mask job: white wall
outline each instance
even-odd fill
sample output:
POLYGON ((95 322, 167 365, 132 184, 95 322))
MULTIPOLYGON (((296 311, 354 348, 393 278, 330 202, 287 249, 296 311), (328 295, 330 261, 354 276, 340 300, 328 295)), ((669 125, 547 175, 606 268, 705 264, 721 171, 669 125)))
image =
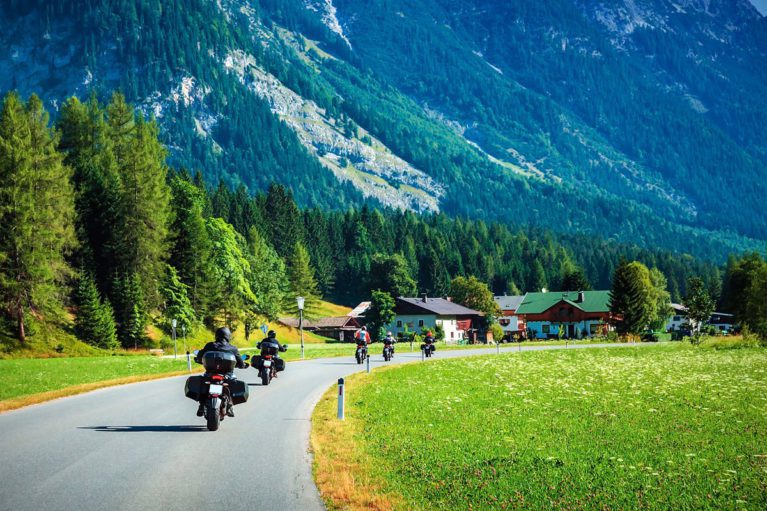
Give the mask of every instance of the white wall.
POLYGON ((432 314, 428 315, 397 315, 393 323, 387 326, 387 331, 391 331, 396 338, 400 332, 404 334, 406 324, 409 332, 420 333, 424 328, 431 329, 433 334, 437 324, 441 324, 445 332, 445 340, 448 342, 455 342, 463 338, 464 332, 457 329, 457 321, 455 316, 439 316, 432 314), (401 322, 401 326, 397 325, 401 322))

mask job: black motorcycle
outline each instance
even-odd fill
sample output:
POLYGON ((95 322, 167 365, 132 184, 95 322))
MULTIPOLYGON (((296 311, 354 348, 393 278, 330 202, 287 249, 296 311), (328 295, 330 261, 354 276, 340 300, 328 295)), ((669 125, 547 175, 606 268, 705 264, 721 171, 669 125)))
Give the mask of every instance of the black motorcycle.
MULTIPOLYGON (((185 396, 204 405, 204 416, 207 422, 207 428, 211 431, 215 431, 219 428, 220 422, 224 420, 229 404, 233 405, 242 404, 248 400, 249 394, 247 383, 233 378, 233 372, 237 364, 235 355, 228 352, 211 351, 204 354, 201 362, 206 371, 204 375, 191 376, 187 380, 185 386, 185 396)), ((244 355, 242 360, 247 360, 248 356, 244 355)), ((245 364, 246 369, 249 364, 245 364)))
POLYGON ((394 352, 394 348, 392 344, 388 343, 384 344, 383 351, 383 356, 385 361, 390 361, 393 357, 394 352))
POLYGON ((368 355, 366 342, 362 341, 357 343, 357 348, 355 353, 355 357, 357 364, 361 364, 364 362, 368 355))
POLYGON ((286 352, 289 345, 283 345, 281 351, 276 343, 261 342, 258 346, 261 350, 261 355, 254 356, 252 366, 259 370, 259 376, 264 386, 269 385, 272 379, 277 377, 278 372, 284 371, 285 367, 285 361, 277 356, 279 351, 286 352))
POLYGON ((433 354, 436 348, 434 345, 433 341, 425 341, 421 346, 421 350, 423 351, 426 358, 430 358, 433 354))

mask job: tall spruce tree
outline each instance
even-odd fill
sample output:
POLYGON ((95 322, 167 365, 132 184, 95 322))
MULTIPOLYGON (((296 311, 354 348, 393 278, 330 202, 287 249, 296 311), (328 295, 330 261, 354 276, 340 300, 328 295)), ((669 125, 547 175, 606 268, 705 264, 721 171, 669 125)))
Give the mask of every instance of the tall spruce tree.
POLYGON ((148 321, 148 314, 139 276, 133 273, 129 274, 116 275, 113 280, 112 285, 113 303, 115 315, 118 325, 118 338, 123 347, 136 349, 144 345, 147 339, 146 334, 146 328, 148 321))
POLYGON ((61 300, 65 293, 64 283, 71 270, 65 259, 66 254, 76 245, 74 226, 74 194, 71 182, 71 170, 63 164, 63 157, 57 150, 58 135, 49 125, 49 118, 38 96, 32 95, 25 105, 16 93, 9 93, 4 99, 0 116, 0 302, 16 323, 16 337, 23 343, 26 339, 26 316, 32 310, 50 314, 61 312, 61 300))
POLYGON ((73 180, 76 192, 77 230, 80 246, 74 261, 84 272, 93 274, 102 293, 111 289, 111 280, 116 270, 117 251, 120 245, 120 232, 115 226, 119 225, 121 201, 121 183, 103 109, 95 97, 91 96, 87 103, 82 103, 75 97, 68 99, 63 105, 57 125, 63 135, 59 146, 65 155, 65 163, 73 169, 73 180))
POLYGON ((297 317, 299 313, 296 298, 300 296, 305 297, 304 316, 311 319, 317 316, 321 298, 316 280, 314 276, 314 271, 311 266, 308 252, 302 243, 297 243, 294 247, 292 254, 288 261, 287 274, 288 285, 287 290, 283 304, 283 309, 288 312, 297 317))
POLYGON ((646 266, 638 262, 628 262, 624 260, 616 269, 613 278, 612 287, 610 293, 610 311, 617 317, 616 328, 620 335, 637 335, 647 328, 652 317, 654 309, 653 296, 653 289, 649 271, 646 266))
POLYGON ((167 182, 167 168, 164 163, 167 153, 164 147, 158 140, 159 132, 156 122, 146 122, 141 114, 137 115, 131 106, 126 103, 122 95, 114 94, 107 108, 109 129, 122 185, 120 201, 120 220, 117 226, 120 236, 120 247, 116 254, 119 272, 138 275, 145 299, 151 307, 159 304, 158 286, 162 276, 168 249, 168 235, 171 216, 169 188, 167 182))
POLYGON ((75 331, 79 339, 98 348, 112 350, 119 347, 116 332, 113 309, 108 300, 102 300, 97 289, 94 278, 87 274, 81 277, 75 296, 77 307, 75 318, 75 331))
POLYGON ((179 328, 183 327, 188 329, 195 323, 196 319, 195 312, 191 304, 188 294, 189 287, 180 280, 178 274, 173 266, 167 265, 163 281, 160 290, 163 301, 163 314, 165 318, 165 329, 170 330, 173 320, 176 320, 179 328))

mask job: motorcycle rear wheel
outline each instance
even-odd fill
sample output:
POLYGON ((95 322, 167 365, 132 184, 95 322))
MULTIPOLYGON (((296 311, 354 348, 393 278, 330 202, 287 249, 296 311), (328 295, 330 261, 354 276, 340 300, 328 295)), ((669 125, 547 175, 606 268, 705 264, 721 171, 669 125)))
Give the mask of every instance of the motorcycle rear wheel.
POLYGON ((264 368, 262 371, 262 385, 266 386, 269 385, 271 378, 271 373, 270 369, 264 368))
POLYGON ((220 414, 218 409, 214 405, 213 400, 208 400, 205 409, 205 416, 207 420, 207 428, 211 431, 215 431, 219 428, 220 422, 220 414))

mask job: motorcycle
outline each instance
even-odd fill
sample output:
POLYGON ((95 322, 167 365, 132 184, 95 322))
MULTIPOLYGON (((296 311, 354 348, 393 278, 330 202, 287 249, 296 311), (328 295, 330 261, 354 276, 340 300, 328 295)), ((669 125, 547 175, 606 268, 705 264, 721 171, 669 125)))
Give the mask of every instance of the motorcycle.
POLYGON ((394 350, 393 345, 389 344, 385 344, 383 348, 383 356, 385 361, 389 361, 393 358, 394 350))
POLYGON ((254 357, 253 367, 259 370, 259 376, 264 386, 269 385, 272 379, 277 377, 277 373, 285 370, 285 361, 277 356, 279 351, 286 352, 289 345, 283 345, 281 350, 279 350, 276 343, 266 343, 262 346, 260 342, 261 355, 254 357))
POLYGON ((357 348, 355 354, 355 358, 358 364, 362 364, 368 356, 367 351, 367 345, 365 342, 359 343, 358 341, 357 348))
MULTIPOLYGON (((236 367, 237 362, 234 354, 227 352, 212 351, 204 354, 201 362, 205 370, 205 375, 190 376, 187 380, 185 386, 185 396, 203 404, 207 428, 211 431, 216 431, 226 416, 226 412, 230 403, 234 405, 241 404, 248 400, 249 392, 246 382, 229 377, 236 367)), ((249 356, 245 355, 241 358, 246 361, 249 356)), ((246 368, 250 365, 245 363, 246 368)), ((198 351, 194 351, 196 356, 198 351)))
POLYGON ((430 358, 433 354, 435 350, 435 345, 431 342, 425 342, 425 343, 421 345, 421 350, 424 351, 424 354, 426 358, 430 358))

